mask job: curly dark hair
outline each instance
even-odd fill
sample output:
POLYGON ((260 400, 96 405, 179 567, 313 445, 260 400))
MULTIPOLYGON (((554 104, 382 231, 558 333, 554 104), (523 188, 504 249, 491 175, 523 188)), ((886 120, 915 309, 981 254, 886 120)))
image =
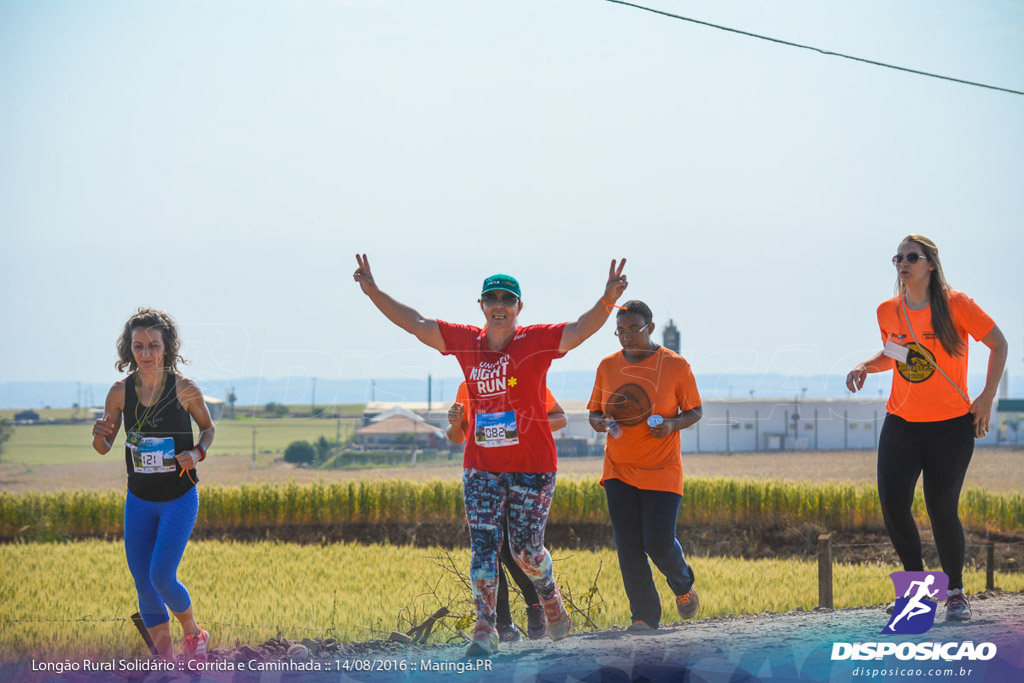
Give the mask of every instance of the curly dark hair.
POLYGON ((617 311, 617 317, 627 313, 631 313, 639 315, 643 320, 645 325, 650 324, 653 319, 653 314, 650 308, 643 302, 639 300, 629 300, 617 311))
POLYGON ((115 364, 116 369, 121 373, 127 368, 132 372, 136 371, 138 367, 131 349, 132 343, 132 331, 138 328, 160 329, 165 350, 163 369, 177 372, 177 362, 188 363, 179 353, 180 349, 180 340, 176 326, 172 318, 165 312, 140 306, 137 312, 128 319, 117 342, 118 360, 115 364))

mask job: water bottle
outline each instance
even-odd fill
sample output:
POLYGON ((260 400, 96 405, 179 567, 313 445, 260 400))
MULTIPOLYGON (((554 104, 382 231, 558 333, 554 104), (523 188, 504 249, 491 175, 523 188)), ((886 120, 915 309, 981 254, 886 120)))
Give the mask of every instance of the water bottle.
POLYGON ((661 415, 653 414, 647 418, 647 424, 651 427, 655 427, 662 424, 664 422, 664 418, 661 415))
POLYGON ((609 435, 613 438, 617 439, 621 437, 623 433, 623 428, 614 420, 609 423, 607 431, 609 435))

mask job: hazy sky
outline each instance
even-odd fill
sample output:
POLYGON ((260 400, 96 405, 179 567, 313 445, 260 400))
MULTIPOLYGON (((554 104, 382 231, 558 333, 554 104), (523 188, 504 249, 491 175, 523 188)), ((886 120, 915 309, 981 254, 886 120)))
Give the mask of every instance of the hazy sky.
MULTIPOLYGON (((512 272, 523 285, 523 323, 573 320, 601 295, 611 258, 628 257, 629 296, 649 302, 659 325, 671 316, 683 332, 683 351, 698 372, 843 373, 880 346, 874 308, 892 293, 894 270, 889 260, 904 234, 918 231, 937 240, 948 279, 992 314, 1011 342, 1010 373, 1024 375, 1024 299, 1020 277, 1024 238, 1024 97, 925 78, 763 42, 595 0, 389 2, 382 0, 149 2, 0 0, 0 321, 0 380, 114 380, 114 344, 122 323, 139 304, 164 308, 177 318, 193 363, 186 372, 201 379, 301 375, 335 378, 453 376, 458 367, 386 322, 352 281, 355 251, 367 252, 381 288, 427 315, 462 322, 482 322, 476 302, 482 280, 494 272, 512 272)), ((1024 90, 1024 2, 659 1, 652 7, 884 62, 1024 90)), ((617 347, 610 324, 554 368, 588 370, 617 347)), ((987 351, 972 344, 972 372, 983 372, 987 351)))

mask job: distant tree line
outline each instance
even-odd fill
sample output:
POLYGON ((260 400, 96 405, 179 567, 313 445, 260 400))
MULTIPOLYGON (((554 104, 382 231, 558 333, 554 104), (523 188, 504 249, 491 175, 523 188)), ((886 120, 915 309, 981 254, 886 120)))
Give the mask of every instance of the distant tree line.
POLYGON ((285 450, 283 459, 287 462, 297 464, 310 464, 319 465, 324 463, 333 455, 334 446, 323 436, 313 443, 305 440, 291 442, 285 450))
POLYGON ((0 419, 0 457, 2 457, 5 442, 9 440, 13 433, 13 427, 9 421, 5 419, 0 419))

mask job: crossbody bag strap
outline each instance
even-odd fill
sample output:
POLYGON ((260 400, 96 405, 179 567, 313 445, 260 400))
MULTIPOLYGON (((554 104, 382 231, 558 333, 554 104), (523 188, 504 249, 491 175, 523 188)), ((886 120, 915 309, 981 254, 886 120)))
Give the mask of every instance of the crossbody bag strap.
MULTIPOLYGON (((971 405, 971 401, 965 392, 961 390, 957 383, 952 380, 938 364, 934 354, 932 354, 932 361, 934 366, 947 381, 953 386, 968 405, 971 405)), ((901 296, 902 309, 907 326, 914 341, 921 350, 925 348, 918 340, 911 324, 905 301, 905 296, 901 296)))

